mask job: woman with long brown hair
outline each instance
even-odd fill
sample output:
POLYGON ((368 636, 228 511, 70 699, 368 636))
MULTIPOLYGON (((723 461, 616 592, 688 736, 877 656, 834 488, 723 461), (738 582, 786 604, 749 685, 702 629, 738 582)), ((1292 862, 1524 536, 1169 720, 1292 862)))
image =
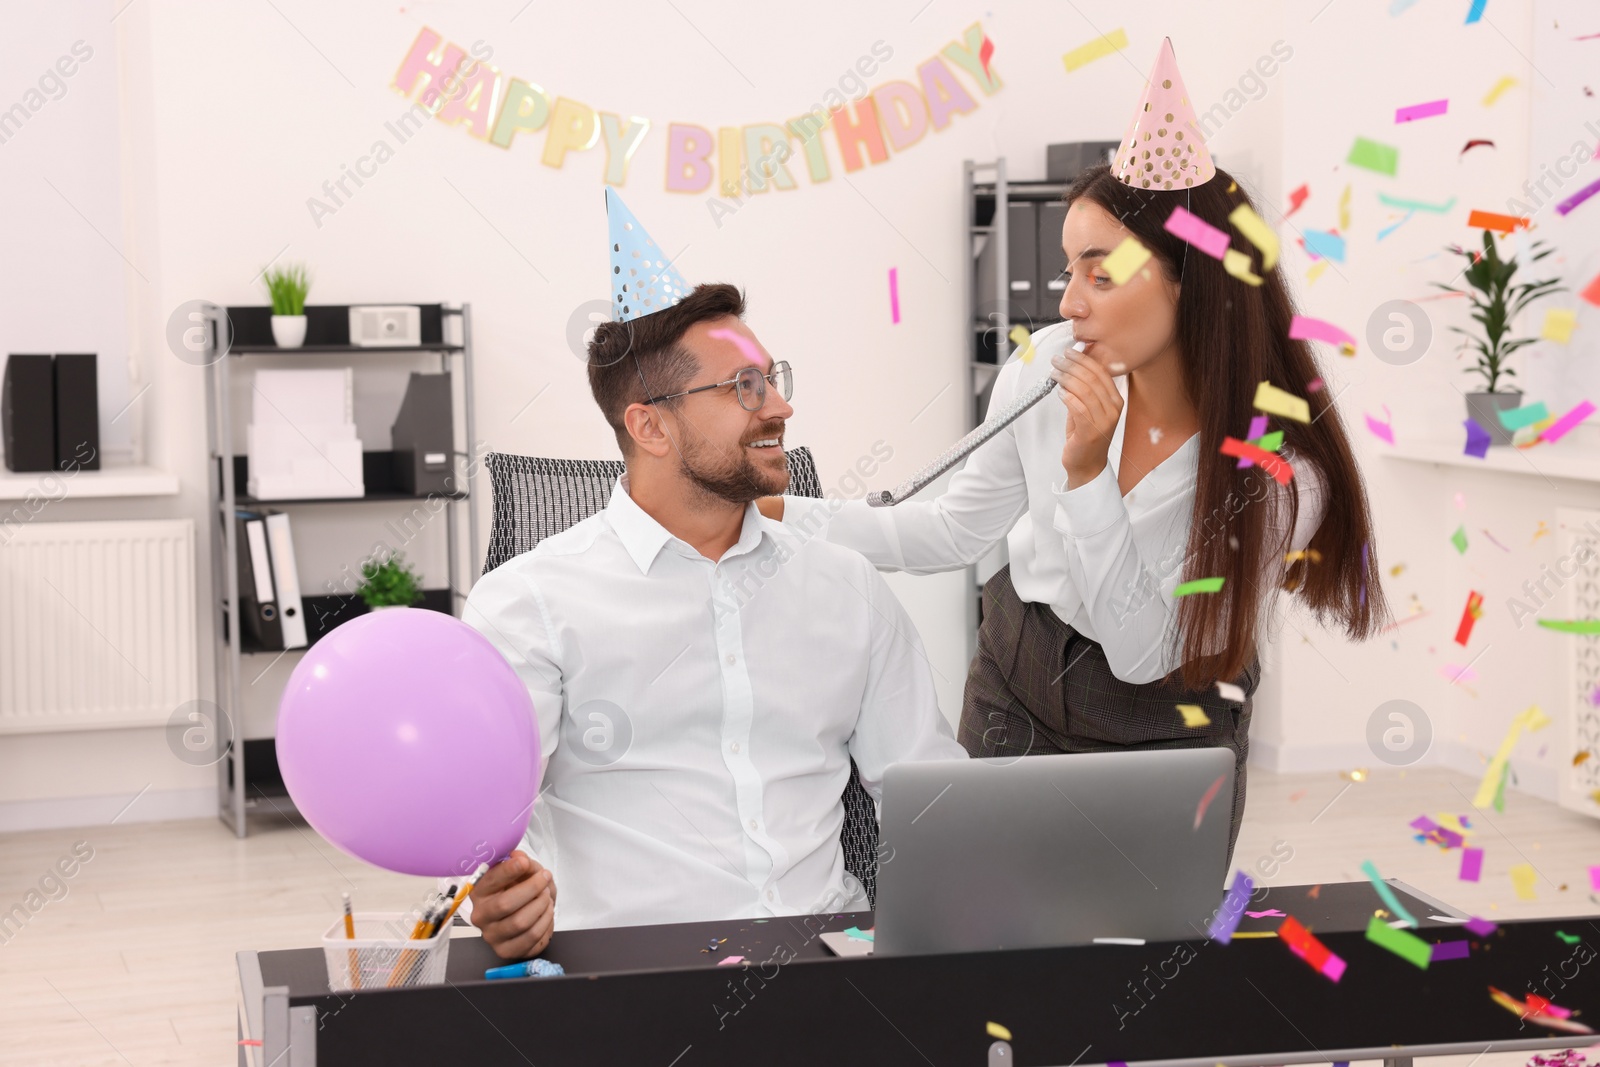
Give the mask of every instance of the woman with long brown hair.
POLYGON ((925 573, 968 566, 1006 536, 1011 562, 985 585, 978 650, 967 679, 959 737, 973 757, 1222 745, 1236 757, 1229 860, 1243 815, 1251 699, 1260 679, 1259 642, 1273 627, 1278 590, 1290 589, 1317 618, 1358 640, 1376 634, 1387 618, 1378 575, 1370 507, 1347 435, 1306 341, 1289 338, 1294 308, 1280 271, 1230 220, 1250 196, 1213 162, 1181 111, 1191 112, 1167 42, 1116 160, 1081 174, 1065 193, 1063 322, 1035 334, 1032 361, 1011 360, 996 380, 990 409, 999 409, 1049 375, 1057 381, 1060 403, 1044 400, 972 454, 939 499, 882 508, 791 500, 767 513, 813 529, 826 513, 827 539, 859 549, 879 568, 925 573), (1222 453, 1225 439, 1249 439, 1261 382, 1307 402, 1303 419, 1271 415, 1269 431, 1283 433, 1277 454, 1293 474, 1284 486, 1265 466, 1222 453), (1168 229, 1185 211, 1221 233, 1249 265, 1230 274, 1216 245, 1204 252, 1168 229), (1151 256, 1117 285, 1104 261, 1131 236, 1151 256), (1180 582, 1222 578, 1218 591, 1173 595, 1180 582))

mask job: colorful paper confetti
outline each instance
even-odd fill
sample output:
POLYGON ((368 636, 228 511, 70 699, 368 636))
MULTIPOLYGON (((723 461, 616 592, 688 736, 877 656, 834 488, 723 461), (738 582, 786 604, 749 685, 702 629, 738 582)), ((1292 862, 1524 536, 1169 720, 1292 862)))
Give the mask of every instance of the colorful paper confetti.
POLYGON ((1110 33, 1096 38, 1064 54, 1063 61, 1067 72, 1072 72, 1100 59, 1125 49, 1129 43, 1124 28, 1118 28, 1110 33))
POLYGON ((1298 956, 1320 973, 1336 983, 1341 979, 1346 968, 1345 961, 1330 951, 1301 924, 1292 916, 1288 916, 1278 928, 1279 938, 1298 956))
POLYGON ((1459 872, 1459 880, 1474 882, 1480 882, 1484 853, 1483 849, 1470 847, 1463 850, 1459 872))
POLYGON ((1392 927, 1375 915, 1370 917, 1366 931, 1366 939, 1424 970, 1428 967, 1432 954, 1432 946, 1410 932, 1392 927))
POLYGON ((1249 903, 1253 888, 1253 881, 1243 870, 1236 870, 1233 880, 1209 925, 1208 937, 1223 944, 1229 944, 1242 918, 1245 905, 1249 903))
POLYGON ((1258 410, 1308 424, 1310 420, 1309 403, 1304 399, 1272 385, 1269 381, 1264 380, 1259 382, 1252 404, 1258 410))
POLYGON ((1594 404, 1586 399, 1560 417, 1551 425, 1542 431, 1540 436, 1543 441, 1553 443, 1561 438, 1573 428, 1594 413, 1596 409, 1594 404))
POLYGON ((1201 705, 1187 704, 1179 704, 1175 707, 1182 714, 1186 728, 1197 728, 1210 725, 1211 721, 1201 705))
POLYGON ((1178 597, 1198 593, 1215 593, 1221 590, 1225 581, 1225 576, 1217 576, 1190 580, 1179 584, 1174 589, 1173 596, 1178 597))
POLYGON ((1102 260, 1102 265, 1111 277, 1114 284, 1119 286, 1124 284, 1151 259, 1152 253, 1135 238, 1129 235, 1111 253, 1102 260))
POLYGON ((892 324, 899 324, 901 320, 900 306, 898 288, 897 268, 889 268, 888 275, 892 324))
POLYGON ((1401 123, 1409 122, 1428 117, 1446 114, 1448 110, 1448 99, 1441 99, 1399 108, 1395 111, 1395 123, 1401 123))
POLYGON ((1228 235, 1182 207, 1177 205, 1164 224, 1164 229, 1216 259, 1222 260, 1230 242, 1228 235))
POLYGON ((1357 136, 1346 158, 1346 162, 1381 174, 1396 176, 1398 161, 1398 148, 1357 136))
POLYGON ((1338 346, 1343 354, 1352 355, 1356 349, 1355 338, 1343 329, 1327 321, 1306 316, 1297 315, 1292 318, 1289 335, 1291 339, 1317 340, 1338 346))
POLYGON ((1210 785, 1198 802, 1193 829, 1198 830, 1202 822, 1207 809, 1219 791, 1227 775, 1221 775, 1210 785))

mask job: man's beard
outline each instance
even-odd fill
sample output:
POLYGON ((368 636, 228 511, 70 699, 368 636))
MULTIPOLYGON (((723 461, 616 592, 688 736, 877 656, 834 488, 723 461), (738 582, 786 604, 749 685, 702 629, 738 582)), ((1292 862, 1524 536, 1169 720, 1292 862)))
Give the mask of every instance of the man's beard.
MULTIPOLYGON (((764 496, 781 495, 788 487, 790 478, 787 467, 777 471, 766 469, 754 462, 743 440, 738 444, 736 456, 731 457, 725 452, 709 445, 704 438, 692 432, 685 435, 679 452, 680 470, 692 485, 709 496, 738 505, 745 505, 764 496)), ((752 436, 749 440, 781 439, 783 425, 780 421, 775 427, 752 436)))

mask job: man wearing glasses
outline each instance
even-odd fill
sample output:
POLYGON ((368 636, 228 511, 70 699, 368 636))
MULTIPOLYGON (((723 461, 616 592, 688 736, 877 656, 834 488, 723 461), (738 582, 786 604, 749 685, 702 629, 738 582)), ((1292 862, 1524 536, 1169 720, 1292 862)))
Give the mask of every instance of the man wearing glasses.
POLYGON ((474 891, 471 919, 502 958, 521 959, 544 950, 552 930, 866 909, 865 891, 843 866, 841 797, 853 757, 868 791, 877 799, 885 766, 895 761, 965 757, 937 706, 929 665, 914 626, 875 569, 861 555, 764 518, 752 502, 784 491, 789 479, 783 443, 794 375, 786 362, 774 362, 743 320, 744 296, 731 285, 702 285, 683 295, 667 306, 597 327, 589 351, 589 377, 595 400, 617 436, 627 467, 604 510, 484 576, 473 588, 464 617, 500 648, 528 685, 538 715, 543 759, 542 790, 521 849, 485 875, 474 891))

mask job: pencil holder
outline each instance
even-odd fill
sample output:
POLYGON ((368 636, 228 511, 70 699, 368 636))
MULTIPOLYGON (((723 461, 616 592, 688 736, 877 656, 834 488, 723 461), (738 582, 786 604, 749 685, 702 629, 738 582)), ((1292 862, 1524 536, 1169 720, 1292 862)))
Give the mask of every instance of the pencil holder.
POLYGON ((347 938, 343 916, 330 926, 322 939, 330 989, 335 992, 367 989, 403 987, 443 983, 448 955, 450 923, 445 924, 433 938, 412 940, 407 938, 417 919, 417 915, 401 913, 357 913, 353 916, 356 938, 347 938))

